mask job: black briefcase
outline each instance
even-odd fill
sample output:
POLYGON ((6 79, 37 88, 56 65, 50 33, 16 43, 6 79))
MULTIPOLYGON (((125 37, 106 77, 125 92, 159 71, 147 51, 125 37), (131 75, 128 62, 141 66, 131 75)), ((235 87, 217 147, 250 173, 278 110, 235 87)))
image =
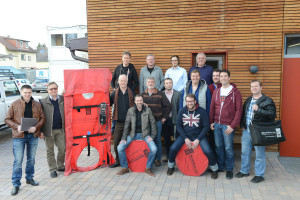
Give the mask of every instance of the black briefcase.
POLYGON ((249 127, 251 134, 252 142, 253 146, 264 146, 276 144, 286 141, 286 139, 283 133, 280 120, 276 120, 278 121, 266 122, 257 122, 254 124, 250 124, 249 127))

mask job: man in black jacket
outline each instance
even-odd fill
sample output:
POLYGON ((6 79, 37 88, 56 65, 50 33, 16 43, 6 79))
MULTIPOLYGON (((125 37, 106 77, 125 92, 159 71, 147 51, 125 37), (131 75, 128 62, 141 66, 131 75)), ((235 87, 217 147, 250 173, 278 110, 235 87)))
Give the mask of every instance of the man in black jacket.
POLYGON ((116 89, 119 87, 118 83, 118 79, 121 74, 125 74, 127 76, 128 80, 128 87, 132 90, 134 97, 135 95, 135 90, 139 84, 139 82, 137 72, 133 64, 130 63, 131 57, 131 55, 129 51, 124 51, 122 55, 122 64, 118 65, 115 70, 112 77, 111 84, 112 88, 116 89))
POLYGON ((110 165, 110 168, 112 168, 120 166, 120 162, 117 147, 120 143, 124 128, 126 116, 128 109, 134 105, 133 95, 131 90, 127 85, 127 77, 124 73, 119 76, 118 83, 119 87, 116 90, 111 93, 110 98, 110 105, 114 104, 114 107, 112 119, 116 121, 114 132, 114 149, 116 156, 116 162, 112 165, 110 165))
MULTIPOLYGON (((258 80, 252 80, 250 83, 251 93, 252 91, 252 96, 248 97, 243 107, 243 113, 241 121, 241 128, 243 128, 242 141, 241 170, 235 176, 236 178, 240 178, 244 177, 249 176, 250 163, 251 157, 252 148, 253 148, 249 126, 252 122, 254 124, 257 122, 265 122, 274 121, 276 116, 276 108, 274 103, 272 99, 262 94, 262 83, 258 80)), ((266 166, 265 151, 265 146, 254 146, 256 155, 255 164, 255 175, 251 182, 258 183, 264 181, 264 175, 266 166)))

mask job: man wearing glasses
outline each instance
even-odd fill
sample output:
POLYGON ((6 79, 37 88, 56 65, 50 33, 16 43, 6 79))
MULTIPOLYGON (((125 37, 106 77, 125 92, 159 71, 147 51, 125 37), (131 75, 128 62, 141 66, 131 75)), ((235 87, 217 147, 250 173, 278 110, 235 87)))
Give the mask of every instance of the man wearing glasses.
POLYGON ((50 82, 47 87, 47 89, 49 96, 46 97, 40 100, 46 118, 46 122, 42 128, 42 134, 45 138, 47 154, 47 159, 49 167, 50 175, 53 178, 57 177, 57 171, 61 171, 61 172, 65 171, 64 163, 65 159, 65 155, 66 147, 65 143, 64 122, 64 100, 62 95, 58 95, 58 85, 54 82, 50 82), (54 143, 58 149, 57 158, 55 158, 54 147, 54 143))

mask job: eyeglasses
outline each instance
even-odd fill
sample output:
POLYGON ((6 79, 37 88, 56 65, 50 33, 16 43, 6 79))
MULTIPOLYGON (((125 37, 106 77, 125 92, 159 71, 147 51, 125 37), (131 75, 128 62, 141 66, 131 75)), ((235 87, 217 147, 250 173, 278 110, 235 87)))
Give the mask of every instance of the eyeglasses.
POLYGON ((50 91, 54 91, 58 89, 59 88, 49 88, 50 91))

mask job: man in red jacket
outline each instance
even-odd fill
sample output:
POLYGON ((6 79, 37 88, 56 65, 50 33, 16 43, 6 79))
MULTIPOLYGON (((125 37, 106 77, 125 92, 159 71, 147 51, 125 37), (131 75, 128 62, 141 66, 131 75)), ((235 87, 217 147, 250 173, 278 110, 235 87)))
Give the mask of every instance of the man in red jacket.
POLYGON ((242 98, 240 93, 236 86, 230 82, 230 72, 227 70, 222 70, 220 74, 220 79, 222 86, 214 91, 211 102, 209 120, 210 118, 211 129, 214 130, 215 142, 216 147, 217 161, 220 171, 224 171, 226 168, 226 179, 233 179, 234 155, 233 144, 234 132, 235 128, 239 125, 241 118, 243 110, 242 103, 242 98))

